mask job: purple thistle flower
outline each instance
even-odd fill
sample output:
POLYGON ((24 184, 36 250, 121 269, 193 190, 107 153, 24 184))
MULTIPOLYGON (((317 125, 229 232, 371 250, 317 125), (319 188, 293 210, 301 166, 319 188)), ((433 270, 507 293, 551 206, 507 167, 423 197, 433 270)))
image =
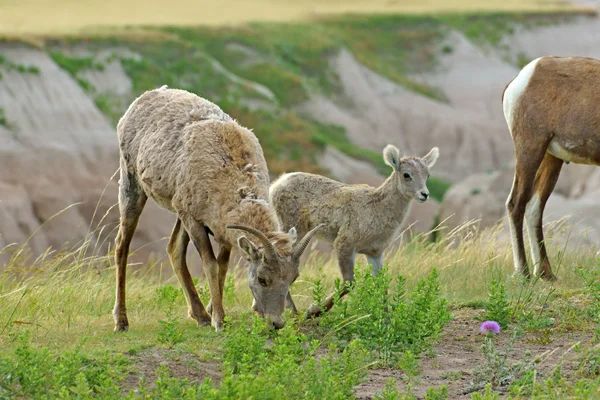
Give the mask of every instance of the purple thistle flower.
POLYGON ((481 324, 480 330, 483 333, 493 332, 495 334, 499 334, 501 329, 500 325, 497 322, 493 321, 486 321, 481 324))

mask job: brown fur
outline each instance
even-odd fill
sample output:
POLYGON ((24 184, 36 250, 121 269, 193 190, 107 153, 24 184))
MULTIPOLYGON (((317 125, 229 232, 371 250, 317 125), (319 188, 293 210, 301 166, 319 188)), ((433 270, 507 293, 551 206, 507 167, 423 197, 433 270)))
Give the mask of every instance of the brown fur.
POLYGON ((528 277, 529 273, 525 252, 523 236, 523 220, 527 215, 530 239, 535 241, 532 245, 532 255, 539 260, 535 266, 535 274, 545 279, 554 279, 543 238, 542 224, 543 210, 547 200, 554 188, 564 161, 600 165, 600 68, 600 60, 582 57, 542 57, 537 63, 526 87, 512 108, 512 122, 507 120, 514 143, 516 166, 513 188, 507 202, 507 209, 514 239, 515 267, 516 271, 528 277), (529 201, 535 196, 540 205, 529 201), (534 249, 539 245, 539 253, 534 249))
POLYGON ((117 283, 117 296, 114 312, 116 330, 126 330, 128 326, 125 305, 125 273, 130 242, 147 197, 151 197, 161 206, 175 213, 177 221, 167 248, 174 269, 185 292, 189 307, 189 315, 201 324, 213 324, 217 330, 221 328, 224 316, 222 296, 231 248, 238 243, 250 259, 249 284, 259 305, 257 311, 271 318, 276 328, 283 325, 280 318, 285 298, 289 296, 289 285, 297 275, 298 262, 293 258, 295 234, 280 232, 276 216, 268 201, 269 175, 261 147, 254 134, 238 124, 214 104, 188 92, 165 87, 145 93, 135 100, 121 119, 117 127, 121 153, 121 172, 119 202, 121 213, 121 224, 116 243, 117 283), (185 262, 185 251, 191 239, 202 258, 211 293, 211 303, 207 311, 200 301, 185 262), (256 229, 267 236, 276 252, 275 258, 267 258, 257 236, 248 241, 243 230, 227 229, 229 225, 239 225, 256 229), (220 248, 219 256, 215 257, 207 233, 212 232, 220 248), (264 288, 257 281, 260 276, 274 285, 264 288))

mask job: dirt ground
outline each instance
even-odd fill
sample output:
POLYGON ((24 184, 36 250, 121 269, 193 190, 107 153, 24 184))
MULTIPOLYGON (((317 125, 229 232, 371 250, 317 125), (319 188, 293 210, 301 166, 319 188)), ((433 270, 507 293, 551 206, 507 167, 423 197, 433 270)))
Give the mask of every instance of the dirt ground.
POLYGON ((221 378, 220 363, 214 362, 201 361, 194 355, 184 352, 159 348, 148 348, 132 356, 127 357, 134 363, 134 372, 129 374, 122 384, 123 392, 127 392, 137 387, 142 380, 149 383, 146 388, 152 389, 154 385, 154 381, 158 378, 156 372, 161 365, 166 365, 170 372, 172 377, 180 379, 186 379, 191 382, 200 383, 209 377, 213 382, 219 382, 221 378))
MULTIPOLYGON (((428 388, 446 385, 450 399, 470 399, 472 395, 473 370, 483 362, 484 357, 480 349, 485 340, 479 330, 481 322, 474 319, 480 312, 475 310, 465 309, 453 314, 454 319, 448 324, 434 350, 434 357, 421 356, 421 373, 418 384, 413 385, 416 397, 423 398, 428 388)), ((550 343, 534 334, 527 334, 513 343, 514 350, 508 357, 510 363, 522 360, 526 351, 530 351, 533 357, 539 356, 542 361, 537 366, 538 376, 545 376, 563 360, 562 374, 567 375, 576 368, 577 362, 569 358, 571 347, 579 341, 586 344, 593 337, 575 333, 552 336, 550 343)), ((390 378, 394 379, 402 390, 406 389, 405 376, 400 370, 379 369, 371 371, 366 381, 358 389, 356 397, 362 400, 372 399, 376 394, 381 392, 390 378)), ((500 334, 496 341, 497 348, 504 350, 512 339, 512 333, 508 331, 500 334)))

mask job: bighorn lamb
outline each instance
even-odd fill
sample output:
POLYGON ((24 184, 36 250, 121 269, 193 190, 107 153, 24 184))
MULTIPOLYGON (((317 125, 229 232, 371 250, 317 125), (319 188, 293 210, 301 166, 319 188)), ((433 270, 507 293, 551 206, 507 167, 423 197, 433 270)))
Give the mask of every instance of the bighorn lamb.
POLYGON ((526 258, 523 234, 523 222, 525 217, 531 246, 531 253, 534 266, 534 275, 549 280, 554 280, 544 241, 542 222, 545 205, 555 186, 563 164, 572 162, 600 166, 600 89, 600 60, 581 57, 541 57, 527 64, 504 90, 502 98, 504 115, 514 144, 516 163, 513 185, 506 204, 512 242, 515 272, 529 277, 530 273, 526 258))
POLYGON ((253 309, 271 320, 274 327, 280 328, 285 324, 281 316, 286 303, 286 297, 290 301, 289 287, 298 275, 299 258, 318 227, 308 233, 296 243, 296 231, 282 232, 275 214, 267 200, 269 183, 268 169, 259 142, 252 132, 238 124, 216 105, 191 93, 164 87, 148 91, 134 101, 119 122, 117 128, 120 146, 120 171, 119 192, 120 226, 116 241, 116 300, 113 312, 117 331, 128 330, 125 299, 126 271, 129 246, 141 213, 148 197, 178 216, 167 249, 172 265, 186 296, 189 316, 202 325, 212 324, 218 332, 222 327, 224 316, 222 296, 232 246, 237 243, 249 260, 248 275, 249 285, 254 297, 253 309), (201 256, 210 290, 211 302, 207 311, 200 300, 186 264, 186 251, 190 238, 201 256), (215 258, 208 234, 213 235, 221 249, 215 258), (252 235, 250 240, 244 233, 252 235))
MULTIPOLYGON (((435 146, 425 157, 400 157, 399 149, 389 144, 383 151, 383 157, 387 165, 392 166, 393 172, 382 185, 376 188, 365 185, 347 185, 322 176, 300 172, 284 174, 271 185, 269 196, 284 229, 296 227, 299 235, 322 223, 326 226, 316 234, 318 238, 333 244, 336 252, 344 283, 353 281, 355 254, 365 254, 374 274, 382 267, 383 252, 398 232, 408 211, 410 203, 413 198, 421 202, 428 200, 429 194, 426 184, 430 169, 435 163, 439 155, 439 150, 435 146)), ((315 305, 309 309, 308 317, 320 314, 320 308, 315 305)), ((325 312, 333 306, 333 296, 329 296, 324 305, 325 312)))

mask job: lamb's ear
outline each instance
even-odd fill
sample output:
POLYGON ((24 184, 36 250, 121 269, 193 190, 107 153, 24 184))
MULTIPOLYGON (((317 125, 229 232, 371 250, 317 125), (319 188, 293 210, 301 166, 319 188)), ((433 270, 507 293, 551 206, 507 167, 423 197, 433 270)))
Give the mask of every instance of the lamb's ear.
POLYGON ((429 168, 433 167, 437 160, 439 156, 439 151, 438 147, 433 147, 429 153, 422 158, 423 161, 427 164, 429 168))
POLYGON ((399 170, 400 166, 400 154, 398 148, 390 144, 388 144, 383 151, 383 157, 386 164, 390 166, 395 170, 399 170))
POLYGON ((297 232, 295 227, 292 227, 288 232, 291 238, 292 246, 296 243, 297 237, 297 232))
POLYGON ((247 237, 243 236, 241 236, 238 240, 238 244, 241 249, 250 259, 255 260, 259 259, 260 255, 259 254, 258 249, 247 237))

